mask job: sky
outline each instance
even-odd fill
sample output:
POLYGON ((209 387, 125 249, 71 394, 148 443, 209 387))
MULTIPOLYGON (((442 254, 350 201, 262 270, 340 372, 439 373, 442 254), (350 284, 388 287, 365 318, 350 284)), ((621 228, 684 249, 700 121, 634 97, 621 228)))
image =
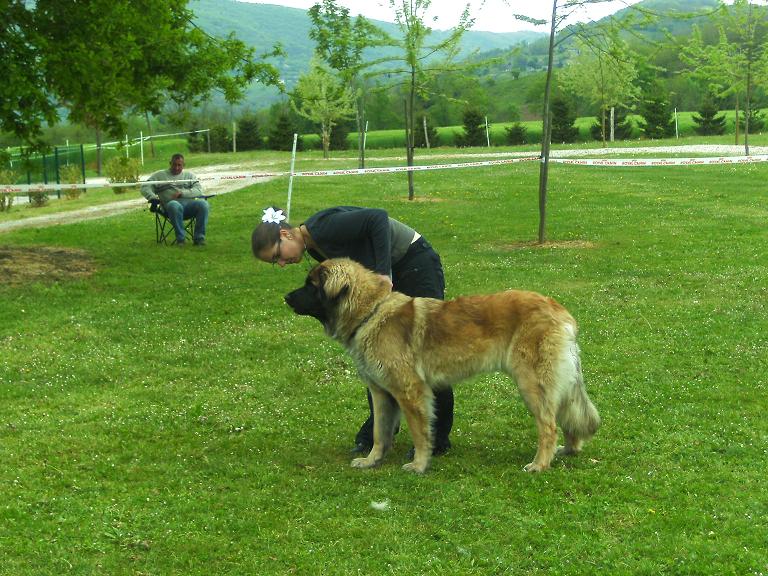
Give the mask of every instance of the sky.
MULTIPOLYGON (((548 26, 535 26, 515 19, 513 14, 522 14, 537 19, 548 20, 551 16, 552 2, 548 0, 433 0, 425 21, 434 29, 448 29, 455 25, 466 4, 470 3, 470 14, 476 19, 472 31, 509 32, 524 30, 549 31, 548 26)), ((359 13, 368 18, 392 22, 394 17, 389 0, 337 0, 337 4, 350 8, 350 15, 355 16, 359 13)), ((609 0, 594 3, 579 9, 568 22, 596 20, 613 13, 639 1, 640 0, 609 0)), ((319 0, 239 0, 254 3, 280 5, 307 9, 319 0)))

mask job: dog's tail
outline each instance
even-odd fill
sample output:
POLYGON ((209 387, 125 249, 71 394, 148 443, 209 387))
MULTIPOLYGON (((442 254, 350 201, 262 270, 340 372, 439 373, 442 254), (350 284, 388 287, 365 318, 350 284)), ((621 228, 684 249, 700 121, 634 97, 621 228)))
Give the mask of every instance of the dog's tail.
POLYGON ((600 426, 600 418, 599 413, 587 394, 582 374, 580 358, 580 351, 575 339, 576 334, 575 327, 568 325, 568 337, 563 351, 561 381, 564 388, 557 419, 564 433, 566 441, 565 452, 578 452, 584 442, 592 437, 600 426))

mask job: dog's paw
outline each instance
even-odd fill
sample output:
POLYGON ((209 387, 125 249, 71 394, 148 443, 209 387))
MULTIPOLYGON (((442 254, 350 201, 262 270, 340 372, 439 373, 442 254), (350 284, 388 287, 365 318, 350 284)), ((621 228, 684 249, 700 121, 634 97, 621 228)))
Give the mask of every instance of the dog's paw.
POLYGON ((351 463, 351 467, 360 469, 364 469, 371 468, 377 466, 378 462, 374 459, 369 458, 357 458, 353 459, 351 463))
POLYGON ((580 450, 577 450, 570 446, 558 446, 556 452, 556 456, 572 456, 578 454, 580 450))
POLYGON ((524 467, 524 471, 531 473, 536 473, 545 471, 549 466, 545 466, 534 462, 531 462, 524 467))
POLYGON ((419 474, 425 474, 427 467, 426 465, 417 465, 413 461, 402 466, 403 471, 419 474))

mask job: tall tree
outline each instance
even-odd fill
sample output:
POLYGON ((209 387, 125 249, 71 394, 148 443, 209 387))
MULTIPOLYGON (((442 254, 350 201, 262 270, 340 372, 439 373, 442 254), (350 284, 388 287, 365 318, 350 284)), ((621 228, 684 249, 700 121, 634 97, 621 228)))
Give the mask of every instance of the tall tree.
POLYGON ((314 58, 309 72, 299 78, 291 99, 291 105, 296 113, 308 119, 320 127, 324 159, 329 159, 330 140, 333 128, 338 122, 346 118, 351 118, 354 114, 354 95, 348 86, 339 81, 320 61, 314 58))
POLYGON ((45 87, 45 75, 41 62, 43 46, 33 21, 33 13, 27 8, 25 0, 0 0, 0 11, 3 15, 0 24, 0 77, 5 80, 0 82, 0 131, 11 132, 23 140, 39 146, 42 127, 46 124, 53 124, 58 118, 55 105, 45 87))
MULTIPOLYGON (((707 44, 703 39, 700 30, 696 27, 689 41, 680 46, 680 57, 687 66, 691 76, 705 86, 706 90, 719 98, 734 96, 736 104, 735 142, 739 144, 739 102, 744 101, 746 118, 750 118, 750 108, 754 90, 756 85, 768 85, 765 75, 766 69, 764 65, 768 56, 765 45, 768 28, 765 9, 757 6, 748 0, 735 0, 731 6, 723 4, 714 18, 719 34, 717 43, 707 44)), ((749 124, 748 119, 745 123, 744 136, 745 153, 749 156, 749 124)))
MULTIPOLYGON (((25 113, 32 121, 28 128, 15 126, 3 112, 1 129, 10 129, 24 139, 35 131, 35 118, 56 121, 49 112, 49 105, 67 108, 70 120, 81 122, 97 131, 122 136, 126 125, 125 114, 130 111, 158 113, 169 100, 182 104, 194 105, 205 99, 215 90, 220 91, 228 102, 238 102, 250 82, 258 81, 277 86, 279 78, 275 67, 255 58, 253 50, 231 35, 224 39, 213 39, 194 25, 192 12, 186 7, 188 0, 88 0, 38 0, 34 3, 12 0, 13 9, 4 23, 11 39, 23 39, 28 43, 14 51, 15 58, 27 52, 30 58, 25 69, 18 69, 12 85, 26 85, 40 81, 37 93, 26 100, 25 113)), ((3 111, 8 106, 3 99, 3 111)))
MULTIPOLYGON (((465 31, 472 26, 473 22, 469 15, 469 4, 465 7, 457 24, 445 39, 435 44, 429 44, 428 39, 433 29, 425 24, 426 14, 430 7, 432 0, 388 0, 395 14, 395 20, 400 32, 400 38, 391 40, 392 44, 400 49, 400 54, 389 60, 389 67, 375 73, 389 75, 399 79, 405 95, 404 106, 407 166, 414 166, 415 137, 417 109, 417 96, 425 94, 429 79, 439 72, 466 70, 467 65, 454 63, 459 51, 459 43, 465 31)), ((414 197, 414 179, 413 172, 409 170, 407 175, 408 179, 408 194, 411 201, 414 197)))
MULTIPOLYGON (((524 15, 516 14, 514 18, 538 25, 549 23, 550 27, 547 55, 547 66, 543 99, 541 161, 540 166, 539 189, 539 222, 538 239, 539 243, 544 243, 546 239, 546 219, 549 164, 552 131, 551 102, 553 75, 555 64, 555 49, 558 44, 575 35, 583 37, 592 37, 596 34, 605 33, 605 28, 595 27, 586 27, 580 24, 572 25, 567 34, 561 35, 558 39, 558 32, 568 18, 576 11, 586 5, 599 3, 605 0, 553 0, 550 21, 534 19, 524 15)), ((626 20, 623 25, 627 26, 635 22, 631 18, 626 20)))
POLYGON ((383 43, 386 36, 381 30, 362 16, 357 16, 353 23, 349 15, 349 9, 338 5, 335 0, 323 0, 310 8, 309 13, 312 25, 309 35, 315 43, 315 52, 329 67, 337 72, 343 81, 355 95, 355 115, 358 137, 358 157, 359 167, 363 168, 365 164, 364 135, 366 115, 365 110, 365 84, 362 77, 362 71, 373 63, 366 63, 363 59, 363 52, 365 48, 383 43))
POLYGON ((601 115, 600 123, 602 138, 604 145, 610 133, 610 120, 608 112, 612 107, 629 110, 638 97, 638 89, 636 84, 637 74, 633 59, 627 46, 619 37, 617 30, 609 30, 606 34, 580 38, 577 44, 578 54, 563 71, 560 79, 562 87, 572 93, 585 96, 591 105, 598 109, 601 115))

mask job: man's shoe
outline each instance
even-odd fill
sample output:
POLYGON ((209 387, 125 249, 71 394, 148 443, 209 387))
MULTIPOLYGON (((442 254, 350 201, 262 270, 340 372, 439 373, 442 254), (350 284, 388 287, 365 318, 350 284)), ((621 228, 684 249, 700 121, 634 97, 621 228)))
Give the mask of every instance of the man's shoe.
POLYGON ((363 454, 367 455, 372 449, 372 445, 367 444, 362 442, 358 442, 350 451, 350 454, 356 455, 357 454, 363 454))
POLYGON ((203 239, 199 240, 194 241, 194 245, 197 246, 204 246, 206 245, 206 241, 203 239))
POLYGON ((184 241, 177 241, 176 244, 176 246, 180 248, 184 248, 186 244, 186 242, 184 241))

